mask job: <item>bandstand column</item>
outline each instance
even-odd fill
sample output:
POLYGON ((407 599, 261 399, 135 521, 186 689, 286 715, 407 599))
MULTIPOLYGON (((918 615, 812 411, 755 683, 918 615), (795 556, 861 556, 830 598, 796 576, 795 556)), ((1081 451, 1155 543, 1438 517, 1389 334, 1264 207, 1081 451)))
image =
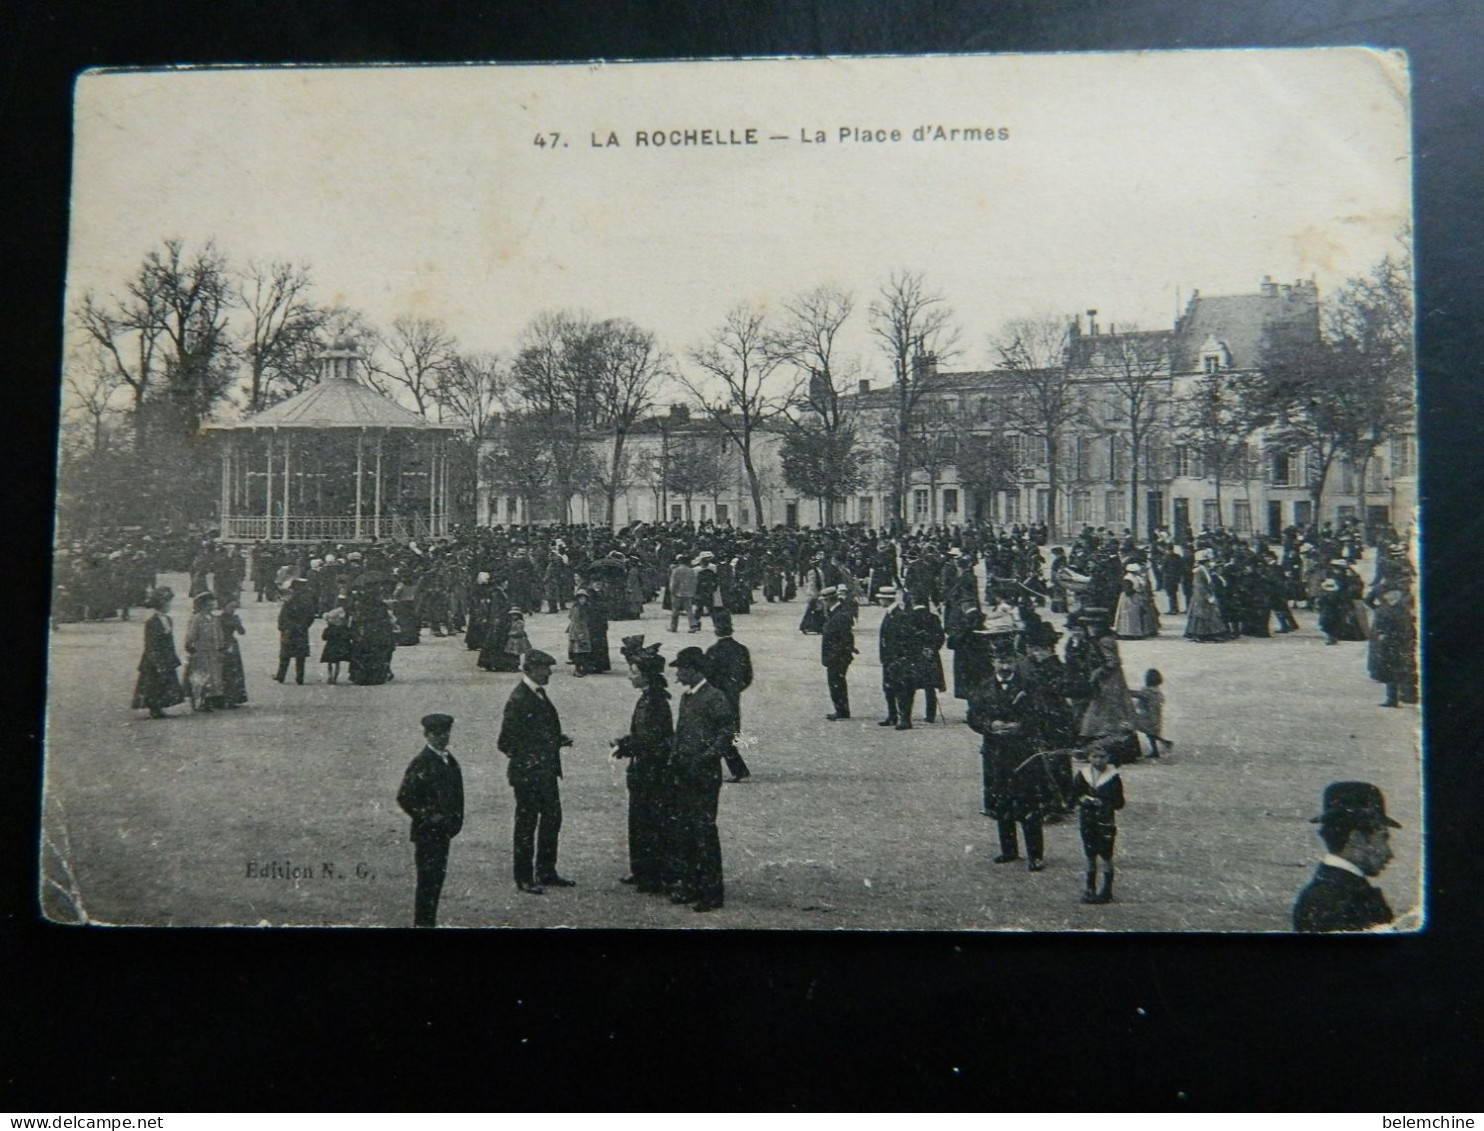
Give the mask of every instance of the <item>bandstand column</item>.
POLYGON ((273 533, 272 524, 272 507, 274 491, 274 476, 273 471, 274 449, 274 435, 270 432, 267 438, 267 469, 265 477, 266 496, 265 501, 265 539, 271 542, 273 533))
POLYGON ((373 536, 378 538, 382 537, 381 518, 382 496, 382 473, 383 435, 378 435, 376 444, 374 510, 373 529, 373 536))
POLYGON ((364 467, 363 438, 365 433, 359 432, 356 438, 356 476, 355 499, 354 539, 359 542, 362 537, 362 504, 363 490, 362 483, 364 467))
POLYGON ((428 458, 427 463, 430 489, 428 518, 429 536, 431 537, 436 519, 437 475, 437 456, 436 441, 430 438, 428 458))
POLYGON ((232 493, 232 439, 228 435, 222 453, 221 494, 219 524, 221 528, 221 537, 226 540, 235 537, 227 530, 231 513, 232 493))
POLYGON ((283 524, 283 540, 286 544, 289 540, 291 501, 291 491, 292 453, 291 434, 286 434, 284 441, 284 475, 283 524))

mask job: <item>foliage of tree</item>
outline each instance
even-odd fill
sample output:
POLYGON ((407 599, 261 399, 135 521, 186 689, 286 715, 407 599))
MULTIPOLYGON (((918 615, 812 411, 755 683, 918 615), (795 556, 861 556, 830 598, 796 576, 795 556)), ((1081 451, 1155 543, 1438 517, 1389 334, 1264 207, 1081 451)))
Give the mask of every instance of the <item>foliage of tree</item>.
POLYGON ((1202 474, 1214 482, 1217 524, 1224 524, 1222 485, 1247 476, 1246 462, 1247 442, 1258 424, 1249 407, 1251 394, 1241 376, 1219 370, 1201 375, 1172 406, 1172 420, 1176 435, 1197 455, 1202 474))

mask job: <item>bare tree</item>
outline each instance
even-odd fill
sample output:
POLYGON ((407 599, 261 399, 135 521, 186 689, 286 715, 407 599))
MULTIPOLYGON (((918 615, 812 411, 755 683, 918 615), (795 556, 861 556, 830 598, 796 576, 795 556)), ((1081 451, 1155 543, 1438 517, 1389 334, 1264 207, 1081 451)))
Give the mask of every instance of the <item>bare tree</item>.
POLYGON ((1123 330, 1110 329, 1107 335, 1096 338, 1096 355, 1088 360, 1112 400, 1118 428, 1126 438, 1129 460, 1130 530, 1139 531, 1140 497, 1140 472, 1151 433, 1169 401, 1172 343, 1170 335, 1158 332, 1149 333, 1130 327, 1123 330))
POLYGON ((313 341, 326 316, 309 301, 311 279, 308 267, 282 262, 268 264, 250 263, 238 278, 234 290, 237 303, 246 315, 246 324, 240 348, 247 370, 247 407, 249 412, 256 412, 267 406, 270 385, 276 373, 292 363, 303 342, 313 341))
POLYGON ((790 395, 790 430, 783 455, 785 479, 796 489, 822 500, 821 523, 834 523, 836 506, 846 493, 859 489, 862 480, 860 469, 864 456, 857 445, 853 389, 860 366, 853 362, 842 362, 836 358, 836 344, 840 331, 855 309, 852 294, 837 287, 823 284, 786 303, 787 318, 768 347, 801 378, 790 395))
POLYGON ((634 426, 653 406, 655 393, 661 380, 673 372, 672 360, 658 346, 654 335, 625 319, 609 319, 595 327, 592 355, 597 369, 593 390, 597 421, 612 431, 613 439, 607 471, 602 476, 606 499, 606 520, 611 526, 616 520, 616 497, 626 484, 629 463, 624 447, 634 426))
POLYGON ((94 454, 101 453, 107 444, 108 434, 107 421, 118 411, 115 403, 118 391, 126 385, 123 378, 111 364, 108 358, 96 350, 89 350, 90 356, 86 362, 79 362, 72 366, 64 379, 64 388, 69 395, 66 399, 70 404, 64 403, 64 416, 80 417, 84 423, 89 439, 88 450, 94 454))
POLYGON ((734 307, 706 342, 691 351, 690 358, 701 371, 699 379, 680 373, 678 379, 738 452, 754 507, 754 520, 758 530, 763 527, 762 493, 753 447, 757 434, 785 411, 787 400, 771 392, 767 382, 782 360, 769 346, 770 340, 763 314, 743 306, 734 307))
POLYGON ((491 424, 500 414, 509 410, 513 390, 507 368, 497 354, 486 352, 456 353, 443 375, 433 395, 441 420, 450 417, 465 427, 476 442, 484 439, 491 424))
POLYGON ((1044 451, 1049 489, 1046 521, 1054 533, 1057 529, 1057 502, 1061 479, 1061 443, 1064 433, 1073 423, 1085 418, 1085 395, 1071 364, 1069 322, 1061 316, 1050 314, 1037 317, 1010 320, 993 344, 1002 368, 1012 379, 1003 408, 1007 425, 1013 430, 1040 441, 1044 451))
POLYGON ((1222 486, 1246 471, 1247 441, 1256 427, 1248 399, 1255 394, 1248 392, 1244 398, 1241 375, 1217 371, 1202 375, 1174 405, 1173 423, 1178 435, 1197 452, 1200 460, 1199 474, 1214 481, 1217 524, 1224 525, 1222 486))
POLYGON ((412 399, 417 412, 426 418, 435 405, 438 388, 456 361, 457 341, 437 319, 405 314, 394 319, 390 332, 381 336, 376 344, 387 355, 385 360, 374 360, 370 367, 371 374, 384 391, 405 390, 412 399))
POLYGON ((905 271, 894 272, 881 287, 878 299, 869 307, 870 329, 891 366, 896 397, 892 462, 892 508, 897 518, 905 518, 905 491, 910 472, 911 432, 919 404, 937 386, 937 364, 950 360, 957 353, 958 331, 953 325, 953 314, 940 292, 929 289, 921 273, 905 271))

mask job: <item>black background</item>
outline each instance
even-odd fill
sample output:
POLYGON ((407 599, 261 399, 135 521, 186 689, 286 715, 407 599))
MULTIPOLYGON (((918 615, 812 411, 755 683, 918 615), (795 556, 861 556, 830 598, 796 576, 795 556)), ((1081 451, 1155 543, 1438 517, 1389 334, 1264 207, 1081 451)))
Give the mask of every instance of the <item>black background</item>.
POLYGON ((1477 3, 1285 2, 1021 2, 484 4, 88 3, 20 0, 0 15, 0 166, 6 437, 0 591, 10 597, 9 747, 0 759, 0 1010, 0 1109, 51 1111, 643 1107, 701 1109, 1256 1109, 1428 1111, 1476 1108, 1484 1005, 1480 959, 1478 607, 1481 577, 1478 365, 1481 93, 1484 11, 1477 3), (1359 43, 1407 48, 1413 72, 1425 490, 1430 926, 1421 937, 1348 940, 1290 938, 452 932, 91 930, 48 926, 36 917, 39 764, 51 491, 66 230, 72 77, 85 66, 225 62, 463 61, 1282 46, 1359 43))

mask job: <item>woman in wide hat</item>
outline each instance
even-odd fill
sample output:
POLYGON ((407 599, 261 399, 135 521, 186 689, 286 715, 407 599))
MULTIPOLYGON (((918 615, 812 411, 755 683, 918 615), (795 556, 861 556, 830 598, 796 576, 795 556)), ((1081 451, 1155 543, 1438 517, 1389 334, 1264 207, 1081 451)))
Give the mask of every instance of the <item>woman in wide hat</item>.
POLYGON ((206 591, 197 594, 194 600, 194 611, 187 628, 184 645, 187 656, 185 683, 193 710, 208 711, 223 704, 225 693, 222 659, 222 634, 220 622, 215 613, 216 600, 213 593, 206 591))
POLYGON ((631 685, 641 693, 633 711, 629 733, 612 741, 613 757, 627 760, 629 873, 622 881, 645 893, 662 893, 679 878, 672 844, 675 815, 670 777, 670 755, 674 730, 663 657, 658 643, 644 648, 642 635, 624 638, 623 654, 629 666, 631 685))
POLYGON ((148 709, 150 718, 169 718, 166 708, 183 702, 187 699, 176 670, 182 665, 175 646, 172 620, 168 613, 174 594, 170 588, 162 587, 151 592, 144 602, 152 611, 144 624, 144 650, 138 665, 138 677, 131 704, 134 709, 148 709))

